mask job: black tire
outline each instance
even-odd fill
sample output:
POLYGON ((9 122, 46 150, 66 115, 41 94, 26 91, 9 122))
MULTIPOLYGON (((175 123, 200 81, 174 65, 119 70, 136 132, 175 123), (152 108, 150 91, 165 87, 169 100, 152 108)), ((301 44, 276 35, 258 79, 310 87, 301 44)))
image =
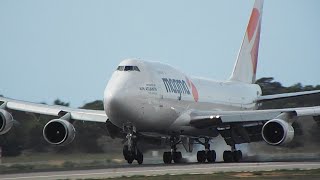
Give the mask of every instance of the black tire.
POLYGON ((123 155, 125 160, 127 160, 128 156, 128 145, 124 145, 123 150, 123 155))
POLYGON ((143 154, 138 150, 137 152, 136 159, 138 163, 138 164, 142 164, 143 162, 143 154))
POLYGON ((207 153, 207 161, 210 163, 214 163, 216 160, 216 152, 213 150, 209 151, 207 153))
POLYGON ((166 164, 170 164, 172 161, 172 157, 171 152, 164 152, 163 155, 163 162, 166 164))
POLYGON ((233 153, 230 151, 224 151, 223 156, 224 162, 229 163, 234 161, 233 153))
POLYGON ((128 164, 132 164, 134 160, 134 157, 132 156, 128 156, 127 159, 128 164))
POLYGON ((180 161, 182 160, 182 153, 180 152, 178 152, 178 156, 180 161))
POLYGON ((180 152, 174 152, 173 155, 172 160, 173 158, 174 163, 181 163, 182 157, 182 153, 180 152))
POLYGON ((198 151, 197 154, 197 161, 200 163, 204 163, 206 160, 206 156, 205 151, 198 151))
POLYGON ((235 162, 240 162, 242 159, 242 152, 239 150, 235 151, 233 153, 233 158, 235 162))

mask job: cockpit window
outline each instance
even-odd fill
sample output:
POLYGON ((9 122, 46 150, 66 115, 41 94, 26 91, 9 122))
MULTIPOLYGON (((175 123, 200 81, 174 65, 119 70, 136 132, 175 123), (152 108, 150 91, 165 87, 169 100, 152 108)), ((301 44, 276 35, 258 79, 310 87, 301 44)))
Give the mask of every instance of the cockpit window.
POLYGON ((134 66, 134 71, 139 71, 140 73, 140 69, 136 66, 134 66))
POLYGON ((120 71, 136 71, 140 72, 139 68, 136 66, 118 66, 117 70, 120 71))
POLYGON ((124 66, 118 66, 117 70, 119 71, 123 71, 124 70, 124 66))
POLYGON ((125 66, 124 71, 133 71, 133 66, 125 66))

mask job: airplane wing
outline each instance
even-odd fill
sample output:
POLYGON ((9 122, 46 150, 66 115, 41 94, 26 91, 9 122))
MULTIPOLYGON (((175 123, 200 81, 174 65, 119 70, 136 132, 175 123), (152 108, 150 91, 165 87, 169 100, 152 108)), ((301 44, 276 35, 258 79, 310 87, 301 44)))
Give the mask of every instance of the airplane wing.
POLYGON ((286 93, 271 95, 260 96, 257 100, 259 102, 269 101, 278 99, 291 98, 289 97, 303 96, 307 95, 316 94, 320 93, 320 90, 314 90, 312 91, 295 92, 293 93, 286 93))
POLYGON ((91 121, 94 122, 105 122, 109 119, 108 118, 104 111, 98 110, 91 110, 81 109, 71 108, 63 106, 50 105, 40 104, 22 101, 6 98, 0 97, 0 108, 4 108, 14 110, 28 112, 46 115, 48 115, 60 117, 66 113, 70 113, 71 117, 69 117, 73 120, 91 121))
POLYGON ((320 116, 320 106, 316 106, 314 107, 294 108, 278 109, 262 110, 240 111, 192 111, 190 114, 191 119, 190 120, 190 125, 195 126, 202 127, 223 124, 252 122, 266 121, 275 118, 281 114, 286 113, 290 114, 295 117, 312 116, 320 116))
MULTIPOLYGON (((283 135, 287 132, 291 131, 291 127, 293 126, 293 122, 299 121, 300 117, 313 117, 316 122, 319 123, 320 118, 320 106, 313 107, 293 108, 279 109, 261 110, 239 111, 203 111, 191 110, 183 114, 179 120, 181 121, 180 124, 187 126, 191 126, 199 129, 203 129, 213 127, 217 128, 217 129, 228 145, 246 143, 254 142, 259 141, 266 140, 262 133, 264 125, 272 121, 276 121, 279 127, 283 128, 283 135)), ((284 138, 293 138, 290 133, 288 136, 284 135, 282 139, 274 143, 266 142, 273 145, 278 145, 282 143, 287 139, 284 138)), ((278 133, 279 129, 273 127, 269 129, 274 132, 271 133, 278 133)))

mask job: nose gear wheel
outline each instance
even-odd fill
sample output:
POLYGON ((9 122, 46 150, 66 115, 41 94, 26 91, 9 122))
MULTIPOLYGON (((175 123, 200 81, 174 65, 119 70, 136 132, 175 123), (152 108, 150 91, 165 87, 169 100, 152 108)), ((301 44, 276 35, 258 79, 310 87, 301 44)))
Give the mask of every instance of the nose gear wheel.
POLYGON ((136 134, 134 130, 135 128, 132 126, 126 126, 128 127, 124 127, 124 129, 127 133, 126 138, 126 143, 123 148, 123 153, 124 159, 129 163, 127 164, 132 164, 134 160, 137 160, 138 164, 142 164, 143 162, 143 156, 142 152, 138 149, 137 144, 137 138, 136 134))

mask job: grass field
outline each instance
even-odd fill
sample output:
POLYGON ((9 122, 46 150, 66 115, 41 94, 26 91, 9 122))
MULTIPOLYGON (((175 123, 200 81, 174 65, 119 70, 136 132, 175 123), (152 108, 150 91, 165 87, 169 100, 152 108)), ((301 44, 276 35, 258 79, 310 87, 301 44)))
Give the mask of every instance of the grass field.
POLYGON ((122 154, 87 154, 83 153, 63 154, 41 153, 36 154, 25 154, 20 156, 14 157, 2 157, 0 165, 0 174, 6 173, 29 172, 39 171, 54 170, 67 170, 88 168, 92 168, 107 167, 111 165, 123 163, 122 154))
POLYGON ((98 154, 78 153, 63 154, 49 153, 34 153, 32 154, 26 154, 14 157, 2 157, 2 162, 3 164, 26 163, 32 164, 33 163, 38 163, 47 162, 45 163, 51 162, 56 163, 68 161, 74 162, 97 161, 105 161, 115 159, 123 159, 121 154, 108 154, 104 153, 98 154))
MULTIPOLYGON (((280 179, 301 180, 301 179, 308 180, 318 180, 320 177, 320 169, 317 169, 313 170, 285 170, 254 172, 235 172, 225 173, 203 174, 180 175, 173 175, 149 176, 136 176, 128 177, 110 178, 108 179, 121 180, 146 180, 144 179, 151 180, 196 180, 194 179, 201 180, 212 180, 210 179, 219 180, 232 180, 237 179, 237 180, 241 179, 245 180, 250 179, 248 180, 259 179, 267 180, 270 179, 280 179)), ((98 180, 102 180, 104 179, 100 179, 98 180)))

